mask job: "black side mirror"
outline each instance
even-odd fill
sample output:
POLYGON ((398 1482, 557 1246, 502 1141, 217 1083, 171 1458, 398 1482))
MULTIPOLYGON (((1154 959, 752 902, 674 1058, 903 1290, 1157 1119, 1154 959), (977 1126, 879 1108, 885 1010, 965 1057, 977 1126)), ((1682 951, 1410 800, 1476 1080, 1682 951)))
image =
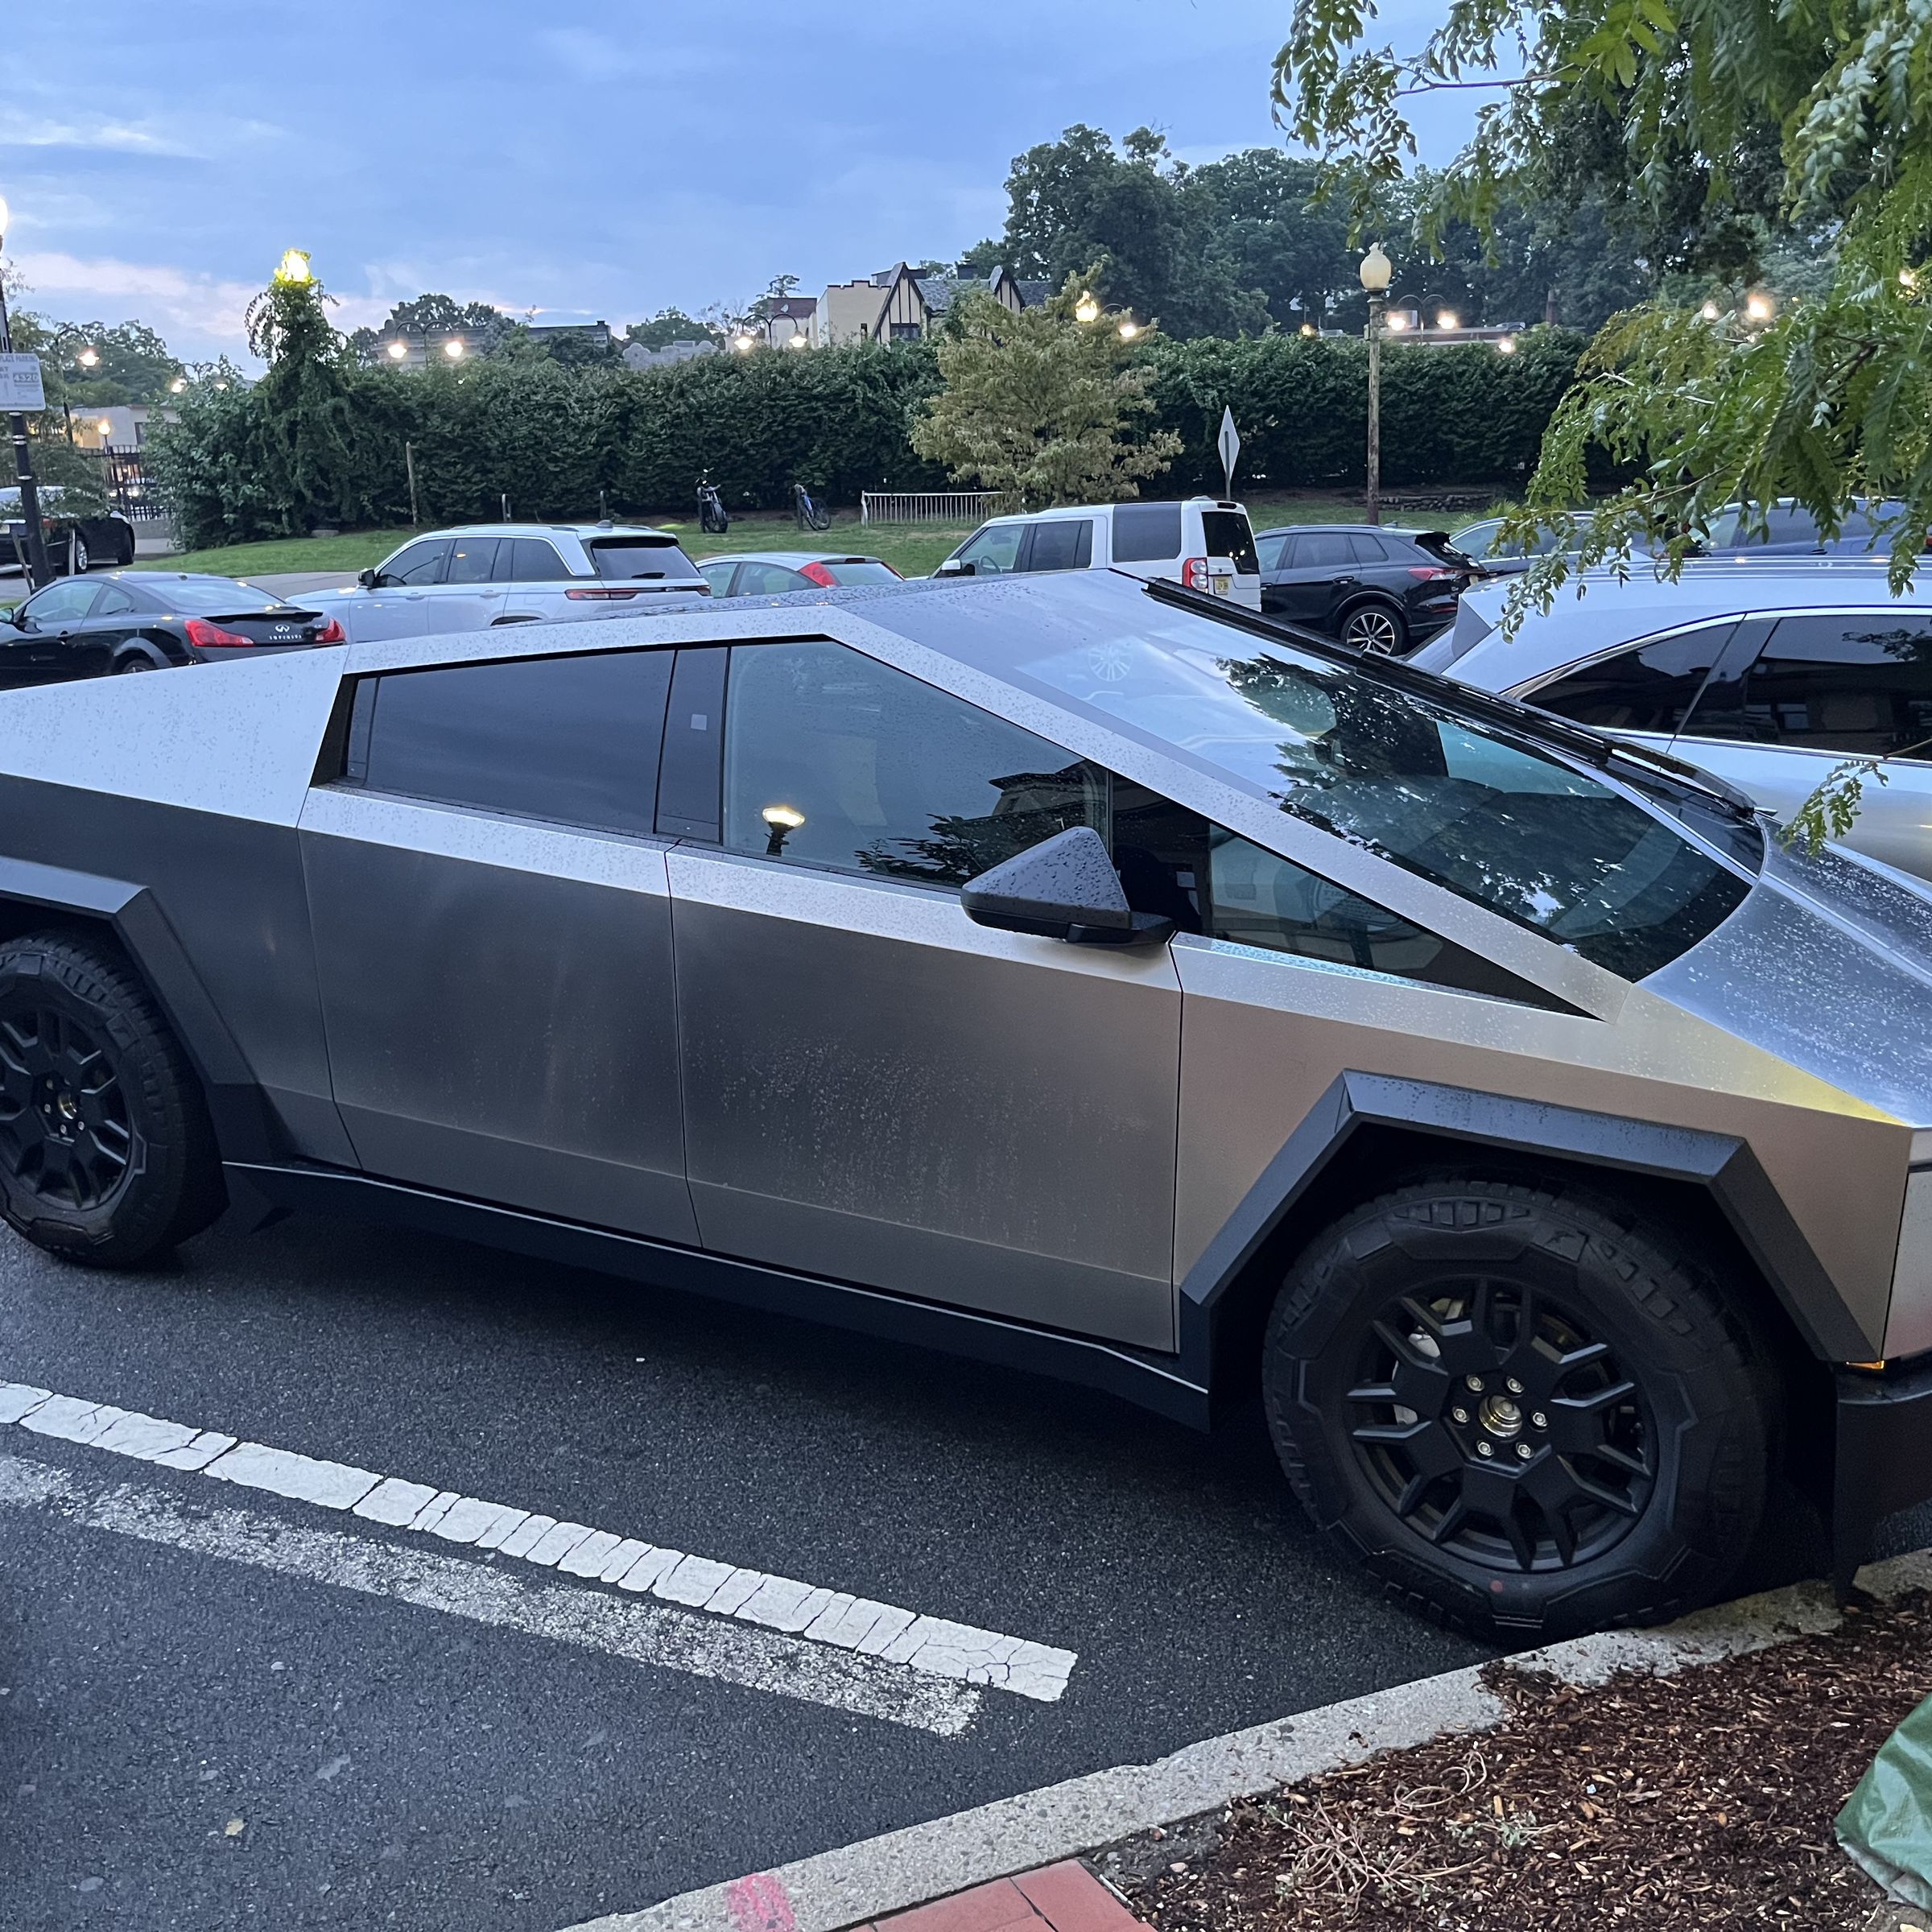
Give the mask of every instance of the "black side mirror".
POLYGON ((960 904, 970 919, 982 926, 1080 943, 1119 946, 1163 943, 1174 935, 1174 923, 1165 917, 1133 912, 1100 834, 1090 827, 1075 827, 1050 838, 983 873, 961 889, 960 904))
POLYGON ((381 580, 378 572, 372 567, 360 571, 357 580, 362 588, 373 589, 378 587, 381 580))

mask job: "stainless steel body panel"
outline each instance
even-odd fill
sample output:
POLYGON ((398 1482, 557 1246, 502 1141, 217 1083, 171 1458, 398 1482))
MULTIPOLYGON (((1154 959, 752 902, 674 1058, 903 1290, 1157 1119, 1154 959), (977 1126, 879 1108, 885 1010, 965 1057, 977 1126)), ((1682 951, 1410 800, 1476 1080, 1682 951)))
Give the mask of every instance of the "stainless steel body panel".
POLYGON ((628 1232, 691 1243, 697 1231, 684 1181, 664 848, 650 842, 565 829, 324 786, 310 795, 301 834, 336 1101, 361 1166, 377 1174, 628 1232))
POLYGON ((726 1253, 1159 1349, 1173 1347, 1172 1208, 1181 1004, 1174 968, 1163 950, 1084 948, 974 927, 949 895, 678 848, 671 855, 690 1180, 705 1246, 726 1253))
POLYGON ((1173 948, 1186 999, 1176 1242, 1176 1272, 1184 1274, 1330 1084, 1344 1071, 1378 1074, 1738 1136, 1748 1143, 1874 1349, 1884 1332, 1911 1131, 1874 1108, 1639 990, 1616 1024, 1554 1013, 1199 939, 1181 938, 1173 948))

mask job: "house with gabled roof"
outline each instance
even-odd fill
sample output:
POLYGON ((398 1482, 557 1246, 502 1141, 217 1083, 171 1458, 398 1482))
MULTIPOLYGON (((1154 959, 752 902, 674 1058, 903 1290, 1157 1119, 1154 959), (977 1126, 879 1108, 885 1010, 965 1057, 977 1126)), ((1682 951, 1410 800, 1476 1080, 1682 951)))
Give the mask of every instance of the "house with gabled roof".
POLYGON ((829 345, 861 341, 886 342, 918 339, 927 335, 960 295, 972 288, 988 289, 1003 306, 1016 313, 1030 303, 1020 283, 1005 268, 997 266, 985 277, 949 270, 917 272, 903 262, 860 280, 829 286, 818 302, 819 342, 829 345))

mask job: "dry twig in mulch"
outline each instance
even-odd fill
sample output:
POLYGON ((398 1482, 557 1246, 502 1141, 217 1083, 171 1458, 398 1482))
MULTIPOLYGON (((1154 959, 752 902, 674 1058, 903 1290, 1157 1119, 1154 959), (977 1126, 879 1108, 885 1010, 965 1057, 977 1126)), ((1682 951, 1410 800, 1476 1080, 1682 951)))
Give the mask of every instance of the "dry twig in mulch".
MULTIPOLYGON (((1662 1679, 1624 1674, 1604 1687, 1583 1690, 1498 1665, 1485 1674, 1513 1711, 1501 1729, 1403 1751, 1228 1810, 1212 1851, 1169 1864, 1129 1892, 1137 1916, 1170 1932, 1678 1932, 1784 1927, 1848 1932, 1867 1923, 1876 1894, 1835 1846, 1832 1819, 1892 1728, 1932 1690, 1932 1598, 1918 1593, 1849 1614, 1840 1629, 1662 1679)), ((1151 1861, 1146 1841, 1133 1841, 1124 1862, 1145 1871, 1151 1861)))

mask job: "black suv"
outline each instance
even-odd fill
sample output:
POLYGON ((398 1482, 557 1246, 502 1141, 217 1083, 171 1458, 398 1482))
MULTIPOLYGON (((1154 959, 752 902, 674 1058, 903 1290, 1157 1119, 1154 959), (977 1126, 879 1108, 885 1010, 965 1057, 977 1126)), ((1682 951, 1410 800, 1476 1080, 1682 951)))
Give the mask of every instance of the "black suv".
POLYGON ((1439 532, 1412 532, 1372 526, 1323 525, 1280 528, 1258 533, 1254 541, 1262 569, 1261 593, 1263 613, 1282 617, 1367 650, 1400 656, 1453 622, 1461 593, 1481 572, 1439 532))

